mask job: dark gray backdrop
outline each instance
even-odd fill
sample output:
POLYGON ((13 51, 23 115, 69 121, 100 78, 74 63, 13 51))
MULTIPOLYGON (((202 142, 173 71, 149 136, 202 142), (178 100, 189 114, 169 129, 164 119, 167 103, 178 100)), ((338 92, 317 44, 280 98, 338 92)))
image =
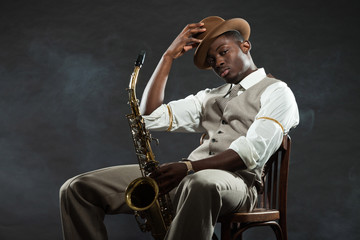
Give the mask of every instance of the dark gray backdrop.
MULTIPOLYGON (((0 1, 0 155, 0 240, 34 239, 41 240, 62 239, 58 203, 58 190, 65 180, 82 172, 118 164, 136 162, 125 114, 129 113, 126 89, 136 56, 141 49, 148 51, 145 64, 141 71, 138 87, 139 96, 163 52, 187 23, 198 21, 209 15, 218 15, 224 18, 243 17, 252 25, 252 56, 258 67, 265 67, 266 71, 287 82, 297 98, 301 116, 301 124, 291 132, 293 144, 289 183, 288 226, 290 239, 359 239, 359 133, 359 95, 360 85, 358 77, 359 33, 358 9, 350 1, 239 1, 52 1, 0 1)), ((183 97, 206 87, 214 87, 223 83, 210 71, 201 71, 192 66, 192 52, 175 62, 167 88, 166 101, 183 97)), ((159 162, 176 161, 185 156, 198 144, 198 135, 154 133, 160 140, 160 147, 154 149, 159 162)), ((110 216, 106 218, 110 239, 150 239, 147 235, 141 234, 132 216, 110 216)), ((275 239, 269 230, 262 230, 263 239, 275 239)), ((244 236, 260 239, 254 230, 244 236)))

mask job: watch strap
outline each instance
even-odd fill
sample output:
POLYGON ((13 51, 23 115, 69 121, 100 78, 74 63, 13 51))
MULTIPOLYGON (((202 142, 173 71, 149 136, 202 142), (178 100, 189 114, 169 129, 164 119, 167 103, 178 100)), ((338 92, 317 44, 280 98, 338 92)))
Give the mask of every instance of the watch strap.
POLYGON ((180 161, 186 164, 187 170, 187 175, 193 174, 194 172, 194 171, 191 161, 187 160, 185 161, 180 161))

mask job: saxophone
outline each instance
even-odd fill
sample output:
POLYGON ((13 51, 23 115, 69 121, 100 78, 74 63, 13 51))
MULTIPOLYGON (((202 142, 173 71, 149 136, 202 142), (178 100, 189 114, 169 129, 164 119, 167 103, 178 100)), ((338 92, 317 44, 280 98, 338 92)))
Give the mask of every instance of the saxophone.
POLYGON ((173 210, 169 194, 159 195, 159 188, 155 180, 147 176, 159 167, 159 162, 155 160, 153 152, 151 148, 151 141, 154 140, 145 126, 145 124, 139 110, 139 101, 136 97, 136 93, 135 89, 139 72, 145 58, 145 51, 141 51, 135 63, 134 71, 131 76, 129 87, 127 90, 129 94, 129 104, 132 112, 126 116, 128 120, 136 153, 142 176, 132 181, 128 186, 125 192, 125 200, 127 204, 134 212, 136 220, 142 232, 150 231, 154 239, 159 240, 163 240, 170 225, 173 218, 173 210))

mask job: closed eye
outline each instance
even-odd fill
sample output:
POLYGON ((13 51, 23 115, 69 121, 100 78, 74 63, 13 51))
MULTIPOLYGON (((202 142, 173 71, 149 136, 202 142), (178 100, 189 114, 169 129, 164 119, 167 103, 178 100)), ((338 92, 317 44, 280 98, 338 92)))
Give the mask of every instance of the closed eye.
POLYGON ((212 58, 208 58, 207 61, 209 65, 215 64, 214 63, 214 59, 212 58))
POLYGON ((222 51, 221 50, 220 55, 223 56, 228 52, 228 49, 222 51))

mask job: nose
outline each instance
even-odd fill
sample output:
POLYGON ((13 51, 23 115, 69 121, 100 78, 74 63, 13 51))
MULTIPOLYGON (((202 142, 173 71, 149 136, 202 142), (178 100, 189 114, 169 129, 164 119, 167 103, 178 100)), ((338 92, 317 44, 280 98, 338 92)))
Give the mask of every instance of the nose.
POLYGON ((218 57, 216 58, 215 67, 218 68, 219 68, 223 66, 224 64, 224 59, 222 57, 218 57))

